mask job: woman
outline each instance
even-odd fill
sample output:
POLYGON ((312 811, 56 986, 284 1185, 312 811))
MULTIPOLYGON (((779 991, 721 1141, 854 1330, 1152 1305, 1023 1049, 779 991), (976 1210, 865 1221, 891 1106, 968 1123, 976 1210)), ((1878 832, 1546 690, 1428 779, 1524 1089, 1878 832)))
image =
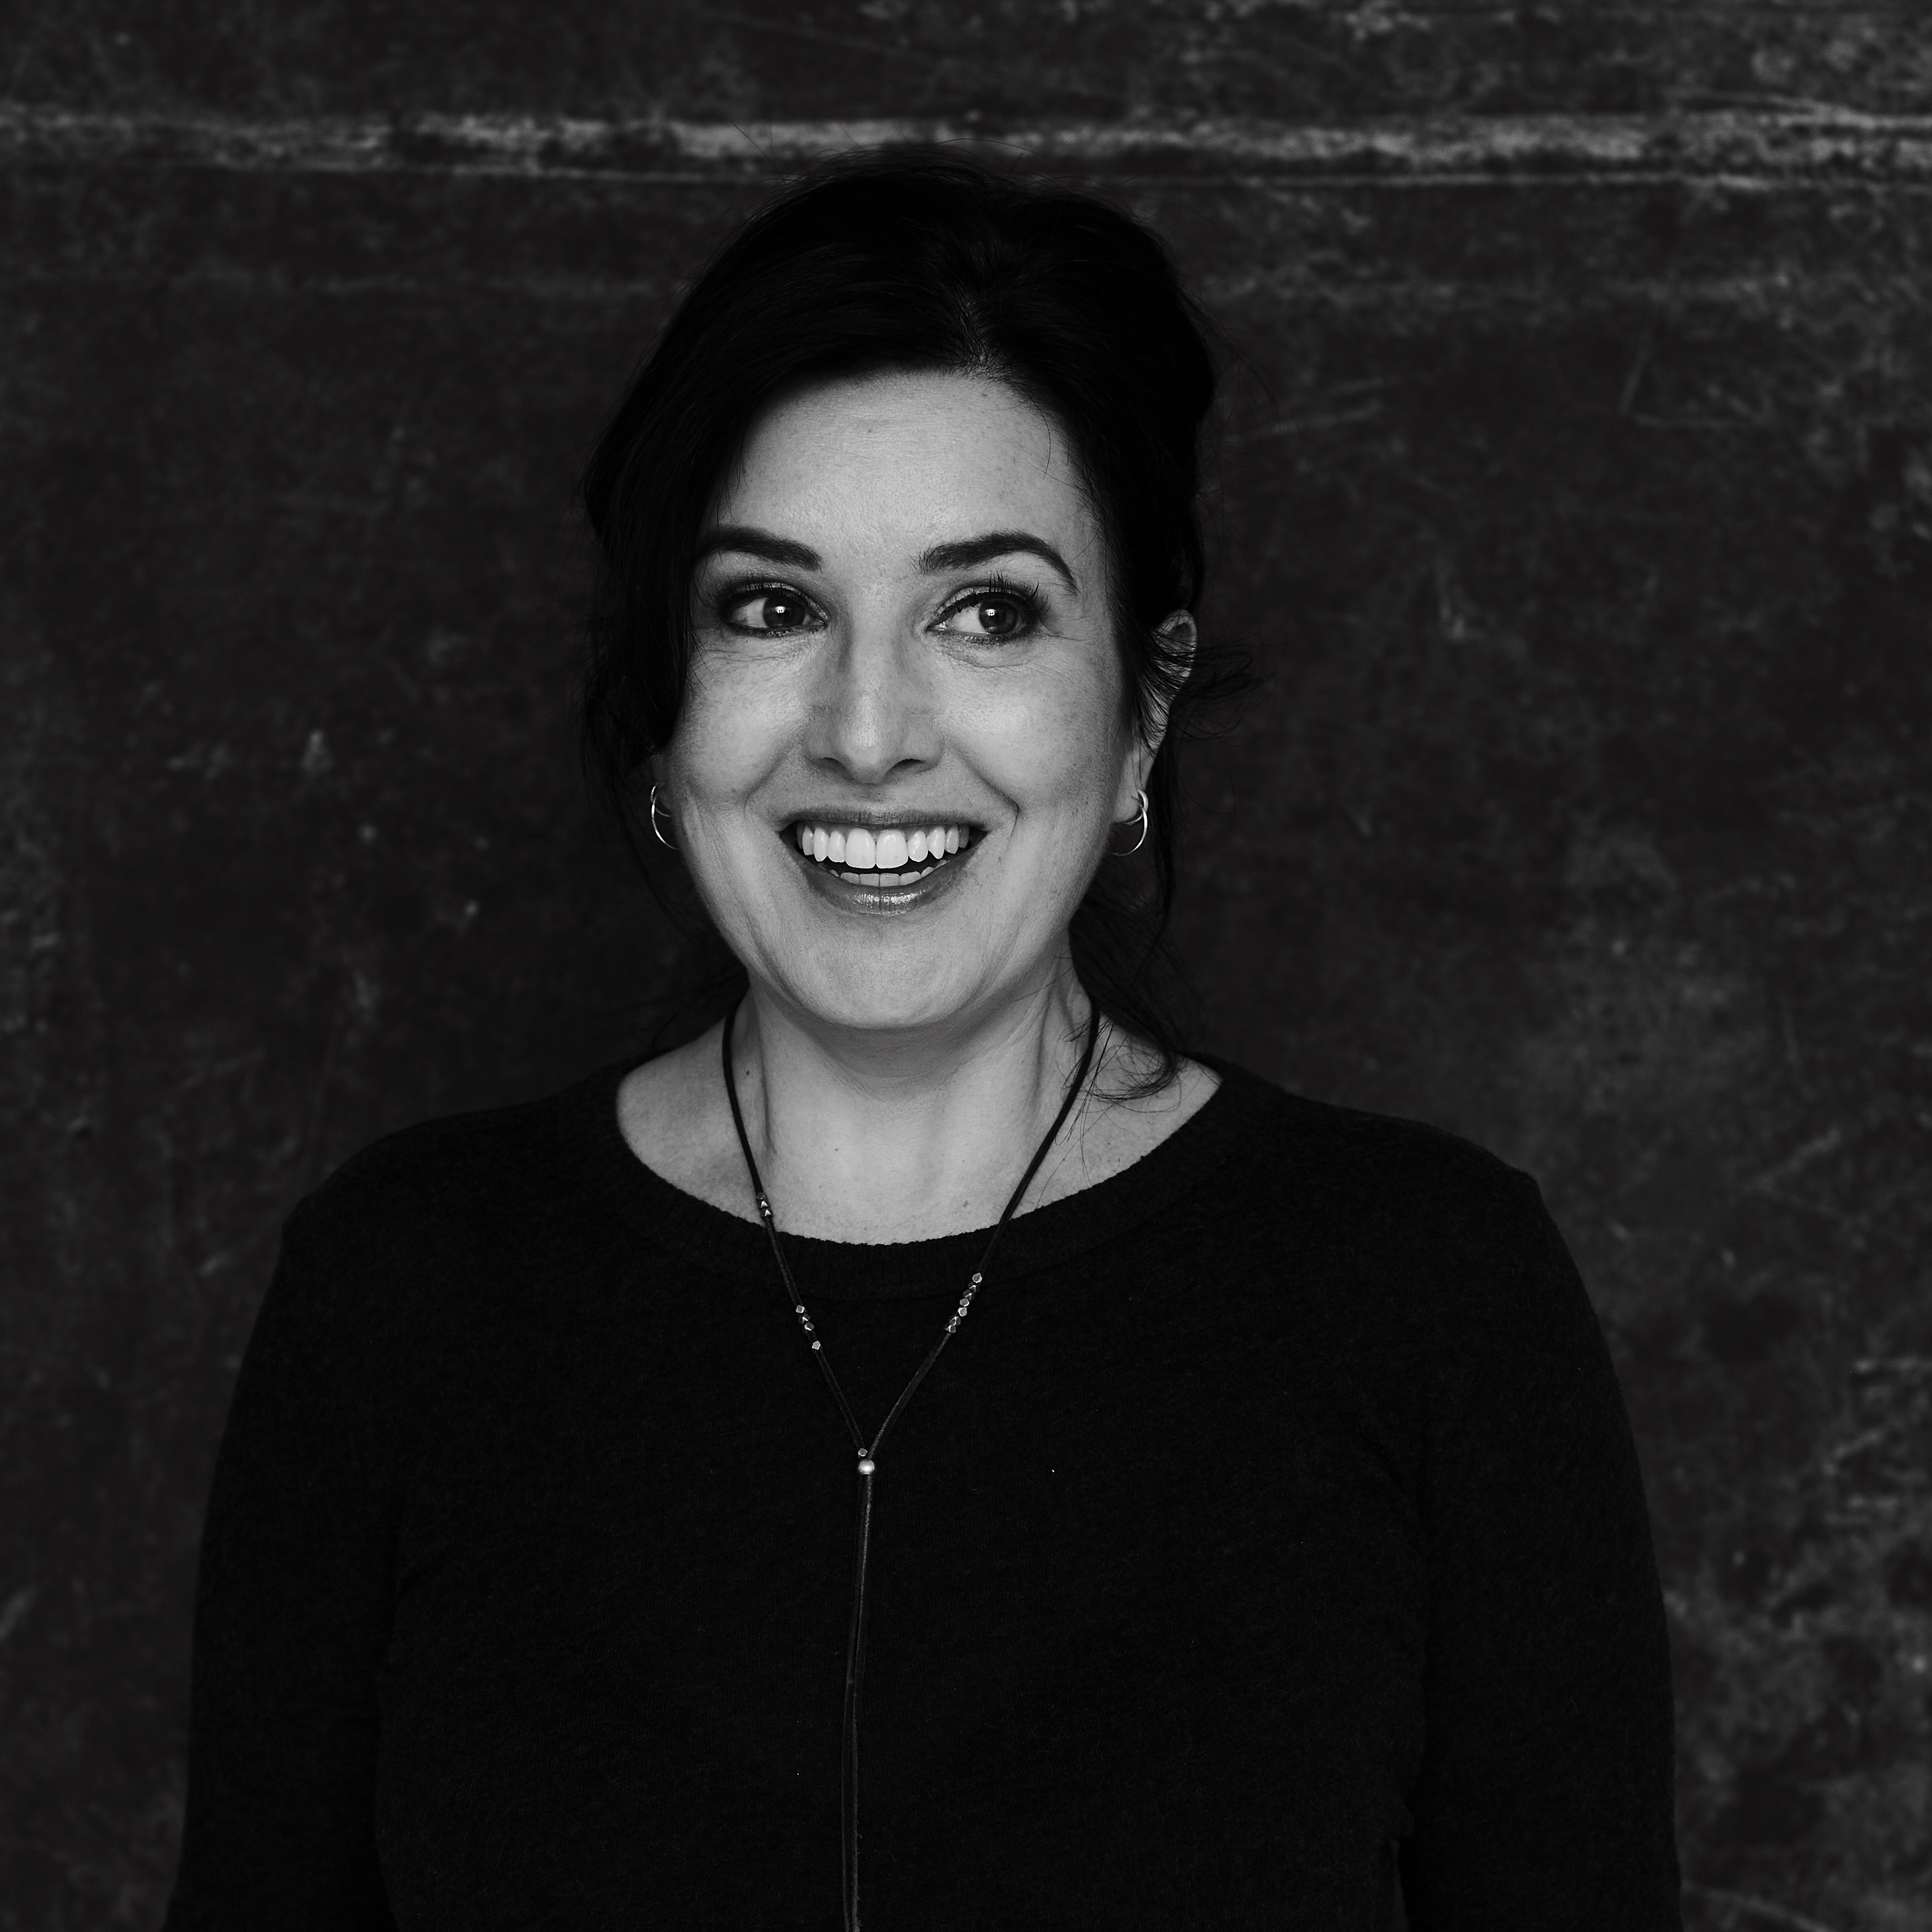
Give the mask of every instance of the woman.
POLYGON ((189 1810, 171 1927, 525 1926, 1372 1928, 1424 1928, 1654 1929, 1677 1924, 1666 1641, 1638 1473, 1612 1372, 1586 1298, 1531 1181, 1444 1133, 1311 1103, 1179 1051, 1148 990, 1113 850, 1154 857, 1155 923, 1170 885, 1174 747, 1197 686, 1196 444, 1214 389, 1199 328, 1159 244, 1112 208, 949 164, 834 168, 754 219, 692 290, 598 448, 585 488, 602 573, 585 713, 593 769, 616 804, 680 862, 745 976, 741 1002, 692 1044, 534 1105, 412 1130, 354 1160, 296 1211, 241 1376, 210 1505, 199 1606, 189 1810))

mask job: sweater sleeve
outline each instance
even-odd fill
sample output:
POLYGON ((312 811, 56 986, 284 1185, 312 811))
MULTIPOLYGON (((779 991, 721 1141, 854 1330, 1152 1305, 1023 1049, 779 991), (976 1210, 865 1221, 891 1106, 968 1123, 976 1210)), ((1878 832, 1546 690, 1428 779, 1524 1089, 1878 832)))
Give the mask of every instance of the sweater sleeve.
POLYGON ((1532 1183, 1514 1175, 1460 1246, 1470 1264, 1458 1292, 1439 1298, 1436 1384, 1422 1492, 1432 1572, 1424 1755, 1401 1862, 1412 1932, 1676 1932, 1681 1922, 1673 1820, 1672 1711, 1666 1631, 1635 1448, 1609 1352, 1576 1270, 1532 1183))
POLYGON ((315 1263, 300 1209, 285 1232, 280 1261, 246 1351, 217 1460, 202 1547, 196 1600, 188 1792, 182 1854, 164 1932, 256 1932, 266 1926, 324 1932, 371 1932, 393 1925, 378 1867, 372 1816, 376 1732, 376 1682, 390 1615, 391 1546, 379 1421, 395 1409, 367 1327, 348 1316, 334 1271, 315 1263))

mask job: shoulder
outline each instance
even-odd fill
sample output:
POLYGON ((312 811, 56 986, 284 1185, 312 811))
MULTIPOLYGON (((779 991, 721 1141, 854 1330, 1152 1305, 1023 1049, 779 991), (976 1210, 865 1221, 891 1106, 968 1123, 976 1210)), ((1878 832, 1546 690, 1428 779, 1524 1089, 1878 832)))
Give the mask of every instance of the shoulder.
POLYGON ((1221 1065, 1224 1092, 1240 1114, 1244 1144, 1232 1168, 1251 1197, 1250 1210, 1292 1238, 1297 1254, 1321 1259, 1330 1277, 1416 1317, 1432 1316, 1456 1326, 1494 1319, 1510 1326, 1550 1317, 1568 1325, 1588 1311, 1580 1282, 1534 1180, 1489 1150, 1436 1125, 1309 1100, 1237 1069, 1221 1065))
POLYGON ((542 1100, 429 1120, 386 1136, 352 1156, 298 1204, 284 1226, 277 1268, 256 1317, 249 1348, 256 1377, 281 1388, 316 1380, 334 1391, 421 1390, 480 1351, 500 1352, 538 1318, 560 1282, 602 1281, 608 1273, 616 1223, 598 1208, 596 1178, 586 1167, 598 1156, 597 1116, 610 1106, 617 1073, 614 1068, 542 1100))
POLYGON ((545 1100, 428 1120, 386 1136, 352 1156, 296 1207, 284 1230, 284 1268, 382 1285, 488 1274, 569 1208, 577 1192, 567 1150, 573 1122, 614 1080, 602 1075, 545 1100))
POLYGON ((1490 1150, 1438 1126, 1314 1101, 1226 1067, 1223 1090, 1241 1094, 1253 1123, 1245 1175, 1257 1198, 1254 1217, 1286 1279, 1300 1282, 1334 1320, 1363 1337, 1378 1362, 1438 1391, 1460 1390, 1452 1406, 1461 1408, 1480 1390, 1507 1405, 1532 1368, 1613 1390, 1606 1342, 1595 1310, 1534 1180, 1490 1150))
POLYGON ((1234 1066, 1216 1062, 1225 1090, 1249 1126, 1247 1141, 1272 1190, 1292 1190, 1306 1200, 1352 1204, 1399 1222, 1422 1222, 1508 1208, 1519 1215, 1540 1200, 1534 1180, 1480 1145, 1436 1125, 1312 1100, 1234 1066))
POLYGON ((276 1269, 255 1315, 231 1406, 229 1429, 250 1446, 230 1468, 288 1468, 284 1453, 303 1460, 346 1455, 370 1480, 380 1480, 443 1394, 481 1360, 502 1358, 521 1332, 514 1317, 535 1232, 568 1196, 560 1189, 559 1116, 594 1105, 595 1081, 548 1101, 429 1121, 386 1136, 350 1159, 298 1204, 284 1225, 276 1269))

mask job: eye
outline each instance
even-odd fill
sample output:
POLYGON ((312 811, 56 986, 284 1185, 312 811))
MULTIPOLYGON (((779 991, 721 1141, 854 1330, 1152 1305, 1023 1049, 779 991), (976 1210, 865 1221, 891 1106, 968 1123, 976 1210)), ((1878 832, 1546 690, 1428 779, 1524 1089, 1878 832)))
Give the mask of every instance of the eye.
POLYGON ((1027 634, 1038 626, 1042 614, 1038 598, 1028 591, 995 588, 977 590, 949 608, 942 620, 943 627, 971 636, 1008 640, 1027 634))
POLYGON ((757 634, 783 634, 814 627, 818 615, 810 602, 799 592, 782 586, 762 586, 733 591, 720 601, 718 608, 721 619, 734 628, 757 634))

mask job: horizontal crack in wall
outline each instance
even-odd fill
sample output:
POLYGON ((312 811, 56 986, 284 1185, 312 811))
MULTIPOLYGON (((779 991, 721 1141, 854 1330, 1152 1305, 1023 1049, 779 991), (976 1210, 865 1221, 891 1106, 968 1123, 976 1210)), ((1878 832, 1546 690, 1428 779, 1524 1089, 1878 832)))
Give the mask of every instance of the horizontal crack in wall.
POLYGON ((1209 178, 1283 179, 1340 185, 1470 183, 1515 179, 1588 183, 1687 178, 1772 184, 1856 182, 1914 188, 1932 182, 1932 116, 1882 117, 1833 112, 1715 112, 1656 116, 1496 116, 1323 125, 1230 120, 992 126, 975 121, 875 120, 736 124, 664 120, 632 122, 479 115, 275 119, 89 112, 0 101, 0 157, 17 162, 183 166, 323 172, 406 172, 676 179, 786 171, 831 152, 933 143, 1082 172, 1209 178))

